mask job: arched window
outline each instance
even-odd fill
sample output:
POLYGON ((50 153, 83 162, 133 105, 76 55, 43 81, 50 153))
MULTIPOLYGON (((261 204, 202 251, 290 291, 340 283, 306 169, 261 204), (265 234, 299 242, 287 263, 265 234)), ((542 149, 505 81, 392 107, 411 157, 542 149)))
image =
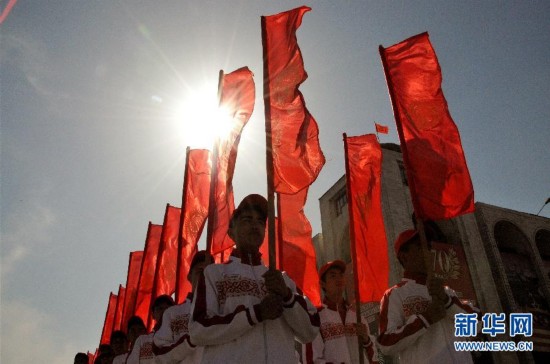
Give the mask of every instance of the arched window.
POLYGON ((533 268, 534 263, 529 252, 529 241, 523 232, 515 225, 508 221, 498 221, 494 228, 494 235, 504 266, 507 278, 511 288, 516 303, 522 308, 541 309, 548 311, 548 305, 544 297, 536 271, 533 268))
POLYGON ((550 230, 540 229, 542 230, 538 230, 535 236, 535 240, 537 248, 542 259, 546 274, 550 278, 550 230))

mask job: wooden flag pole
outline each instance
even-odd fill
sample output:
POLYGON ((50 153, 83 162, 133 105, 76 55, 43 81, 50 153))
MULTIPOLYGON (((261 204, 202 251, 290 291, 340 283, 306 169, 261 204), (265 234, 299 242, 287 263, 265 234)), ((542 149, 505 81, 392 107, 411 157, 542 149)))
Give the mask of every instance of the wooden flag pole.
POLYGON ((183 303, 184 297, 179 297, 180 293, 179 286, 183 284, 180 280, 180 269, 182 269, 183 237, 183 232, 185 221, 185 210, 187 202, 186 200, 187 198, 186 193, 188 186, 188 181, 190 148, 189 145, 186 149, 186 158, 184 170, 184 177, 182 191, 182 196, 181 213, 179 230, 178 237, 177 261, 176 274, 175 298, 177 304, 183 303))
MULTIPOLYGON (((355 243, 355 238, 353 208, 352 209, 353 198, 351 192, 349 161, 347 142, 347 134, 343 133, 344 148, 345 154, 346 185, 348 205, 349 224, 350 236, 350 245, 352 261, 354 282, 356 321, 358 324, 362 324, 361 311, 359 292, 358 272, 357 257, 355 243)), ((361 336, 357 335, 360 364, 364 364, 363 344, 361 336)))
MULTIPOLYGON (((399 112, 396 105, 396 100, 395 91, 391 82, 388 82, 388 73, 389 75, 388 65, 384 53, 384 47, 379 44, 379 51, 381 58, 390 96, 390 97, 400 141, 401 151, 403 155, 403 160, 404 164, 411 197, 413 201, 413 208, 416 207, 414 192, 414 179, 409 170, 408 165, 408 153, 406 145, 401 121, 399 116, 399 112)), ((417 225, 416 227, 419 233, 422 253, 426 267, 428 278, 428 282, 433 276, 433 269, 431 269, 430 259, 424 227, 424 223, 417 213, 415 213, 417 220, 417 225)))
POLYGON ((269 73, 267 49, 268 49, 267 41, 266 18, 262 15, 261 22, 263 53, 263 72, 264 76, 263 83, 264 110, 265 120, 266 142, 266 163, 267 185, 268 218, 267 220, 268 232, 269 269, 276 269, 276 253, 275 230, 274 182, 273 179, 274 173, 272 147, 271 112, 270 102, 269 73))
MULTIPOLYGON (((218 151, 220 142, 219 137, 216 137, 211 156, 211 176, 209 198, 207 232, 206 251, 213 255, 212 248, 213 230, 216 222, 214 217, 216 214, 214 213, 216 206, 215 195, 218 175, 217 169, 218 151)), ((218 93, 218 103, 221 103, 221 94, 223 86, 223 80, 224 74, 223 70, 219 70, 218 93)), ((208 253, 205 258, 206 264, 210 264, 211 260, 208 253)))

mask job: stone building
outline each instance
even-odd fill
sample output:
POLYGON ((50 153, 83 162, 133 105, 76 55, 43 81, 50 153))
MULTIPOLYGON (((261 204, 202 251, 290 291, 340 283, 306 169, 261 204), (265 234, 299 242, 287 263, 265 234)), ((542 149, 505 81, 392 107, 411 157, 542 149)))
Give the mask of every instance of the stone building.
MULTIPOLYGON (((509 331, 493 338, 487 335, 487 340, 510 341, 533 341, 534 352, 496 352, 483 354, 481 362, 506 363, 550 363, 550 219, 477 202, 475 213, 461 216, 454 219, 427 223, 438 239, 432 250, 436 275, 442 276, 451 287, 456 290, 462 300, 470 300, 485 313, 506 313, 506 324, 510 313, 533 313, 534 330, 532 338, 509 337, 509 331)), ((382 168, 382 209, 388 245, 388 253, 390 264, 388 288, 401 280, 402 270, 393 250, 393 242, 401 231, 414 227, 413 208, 407 183, 400 147, 395 144, 382 144, 383 157, 382 168)), ((323 232, 314 237, 318 264, 338 258, 350 263, 348 208, 344 175, 319 199, 323 232)), ((376 307, 372 305, 362 308, 368 317, 372 333, 377 329, 376 307)), ((352 279, 349 279, 348 294, 352 292, 352 279)))

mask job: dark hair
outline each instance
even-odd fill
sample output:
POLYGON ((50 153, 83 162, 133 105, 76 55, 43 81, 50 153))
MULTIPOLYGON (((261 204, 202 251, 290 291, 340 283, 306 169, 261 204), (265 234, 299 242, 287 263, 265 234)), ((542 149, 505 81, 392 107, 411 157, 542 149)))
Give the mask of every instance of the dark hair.
POLYGON ((141 317, 137 316, 132 316, 129 320, 127 326, 128 332, 132 326, 141 325, 139 326, 146 327, 141 317))
POLYGON ((85 359, 87 363, 88 359, 88 355, 82 352, 80 352, 75 355, 74 360, 75 362, 78 359, 85 359))
POLYGON ((113 340, 118 338, 123 340, 127 340, 127 336, 123 331, 119 330, 114 330, 116 331, 113 331, 110 338, 110 342, 113 342, 113 340))
POLYGON ((157 307, 164 303, 169 304, 167 305, 172 306, 174 305, 174 301, 171 296, 167 295, 159 295, 154 301, 152 307, 151 305, 151 310, 153 310, 157 307))

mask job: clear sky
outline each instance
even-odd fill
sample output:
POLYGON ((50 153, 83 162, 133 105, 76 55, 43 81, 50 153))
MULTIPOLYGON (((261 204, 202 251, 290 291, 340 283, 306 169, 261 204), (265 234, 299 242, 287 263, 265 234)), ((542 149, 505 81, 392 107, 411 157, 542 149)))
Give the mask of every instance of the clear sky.
MULTIPOLYGON (((148 221, 161 225, 166 203, 180 207, 185 147, 198 141, 190 126, 201 121, 181 117, 181 105, 199 90, 208 89, 215 97, 219 70, 228 72, 247 65, 255 74, 257 96, 255 111, 243 134, 234 181, 237 203, 246 193, 265 193, 265 144, 262 90, 262 58, 260 18, 305 4, 292 1, 231 0, 219 1, 118 0, 42 1, 19 0, 0 28, 1 212, 1 337, 0 360, 3 364, 32 362, 69 363, 77 351, 96 350, 110 291, 117 291, 119 283, 125 283, 129 252, 143 249, 148 221)), ((315 234, 321 231, 318 198, 344 174, 342 134, 356 135, 374 132, 374 121, 390 126, 390 135, 381 137, 381 142, 398 142, 393 115, 378 50, 380 44, 386 47, 427 30, 442 67, 444 93, 459 130, 478 201, 535 214, 550 195, 550 1, 335 1, 309 1, 313 10, 305 15, 298 36, 309 78, 301 88, 309 109, 319 123, 321 144, 328 162, 310 190, 307 211, 315 234)), ((550 217, 550 204, 540 214, 550 217)))

